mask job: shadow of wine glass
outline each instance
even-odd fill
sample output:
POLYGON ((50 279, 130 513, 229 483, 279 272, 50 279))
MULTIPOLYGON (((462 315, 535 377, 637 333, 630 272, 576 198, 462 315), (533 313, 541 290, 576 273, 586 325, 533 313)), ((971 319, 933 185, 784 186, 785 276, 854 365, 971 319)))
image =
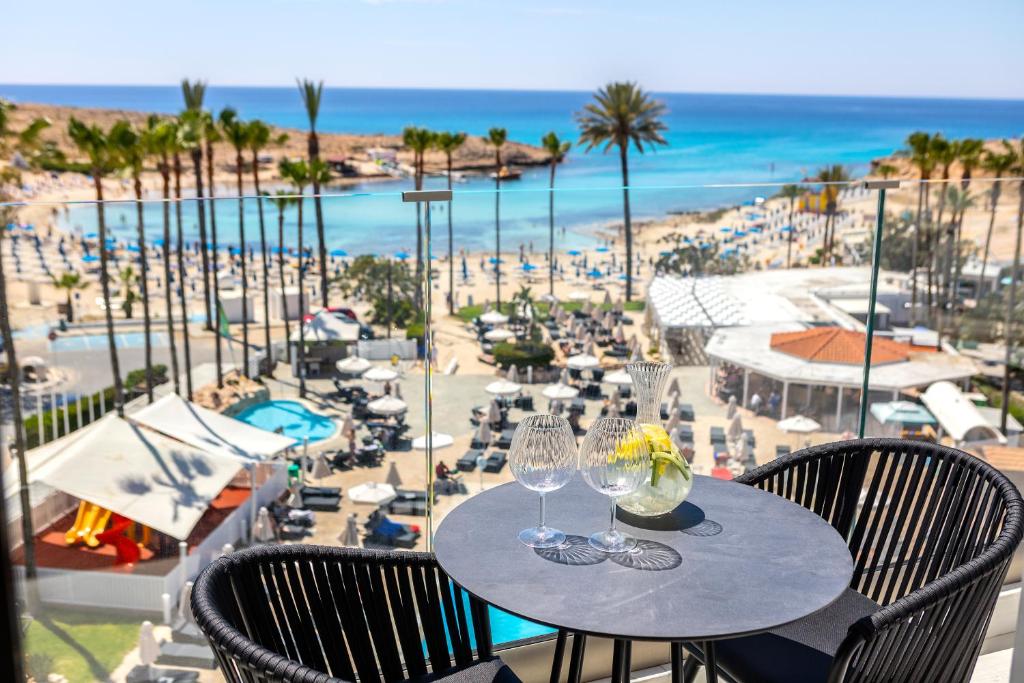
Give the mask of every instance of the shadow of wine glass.
POLYGON ((723 529, 721 524, 712 520, 704 519, 698 524, 682 530, 681 532, 691 536, 702 537, 708 537, 715 536, 721 533, 723 529))
POLYGON ((626 552, 608 555, 611 561, 623 567, 644 571, 664 571, 673 569, 681 565, 682 560, 680 554, 670 546, 654 541, 649 540, 637 539, 635 548, 626 552))
POLYGON ((601 552, 590 545, 587 537, 567 533, 565 542, 559 546, 545 549, 538 548, 533 551, 543 559, 560 564, 571 566, 585 566, 598 564, 608 559, 608 554, 601 552))

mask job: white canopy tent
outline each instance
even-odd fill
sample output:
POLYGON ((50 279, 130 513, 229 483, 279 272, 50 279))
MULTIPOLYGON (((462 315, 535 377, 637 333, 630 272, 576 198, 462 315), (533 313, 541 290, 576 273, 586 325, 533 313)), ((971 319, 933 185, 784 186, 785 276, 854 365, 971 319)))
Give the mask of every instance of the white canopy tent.
MULTIPOLYGON (((323 310, 317 313, 309 322, 305 324, 304 336, 306 343, 317 342, 354 342, 359 341, 360 325, 342 314, 323 310)), ((298 342, 300 338, 298 327, 291 334, 290 341, 298 342)))
POLYGON ((989 423, 973 403, 951 382, 942 381, 931 384, 921 396, 921 400, 938 422, 941 428, 958 444, 969 442, 997 442, 1002 445, 1006 444, 1006 437, 989 423))
POLYGON ((186 540, 211 503, 240 470, 239 460, 222 454, 203 451, 173 440, 121 418, 112 416, 99 422, 95 428, 57 453, 34 474, 44 483, 78 498, 100 506, 180 540, 186 540))

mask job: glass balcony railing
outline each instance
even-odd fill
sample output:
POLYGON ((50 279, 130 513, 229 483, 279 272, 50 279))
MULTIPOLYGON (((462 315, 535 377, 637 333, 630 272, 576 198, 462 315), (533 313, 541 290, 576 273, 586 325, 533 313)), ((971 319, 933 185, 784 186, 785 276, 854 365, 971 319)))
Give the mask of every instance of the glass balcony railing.
MULTIPOLYGON (((16 352, 18 387, 5 386, 2 434, 7 531, 27 633, 27 667, 80 680, 123 673, 140 662, 139 623, 146 618, 174 642, 186 643, 185 586, 214 557, 254 543, 307 543, 431 549, 431 534, 454 508, 479 492, 513 480, 506 458, 515 424, 531 412, 561 413, 581 434, 598 415, 635 414, 637 397, 621 370, 630 360, 661 360, 673 366, 661 410, 666 429, 698 475, 730 478, 810 444, 867 436, 897 436, 965 447, 1018 478, 1013 459, 1021 432, 1021 330, 1019 178, 823 182, 587 187, 571 179, 549 191, 546 167, 497 181, 483 176, 455 183, 451 200, 404 201, 395 184, 326 191, 318 200, 270 178, 268 196, 238 196, 234 185, 217 185, 214 198, 163 199, 162 187, 147 187, 141 202, 120 182, 107 182, 107 200, 94 202, 85 182, 65 189, 76 201, 3 203, 2 259, 9 360, 16 352)), ((495 644, 549 637, 553 630, 495 611, 491 618, 495 644)), ((446 189, 446 177, 426 177, 425 190, 446 189)))

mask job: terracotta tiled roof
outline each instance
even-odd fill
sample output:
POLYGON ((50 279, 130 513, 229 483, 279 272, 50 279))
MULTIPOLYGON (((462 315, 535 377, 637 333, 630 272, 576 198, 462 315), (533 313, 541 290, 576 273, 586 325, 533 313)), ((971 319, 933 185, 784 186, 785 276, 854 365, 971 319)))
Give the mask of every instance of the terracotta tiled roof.
MULTIPOLYGON (((836 327, 820 327, 794 332, 775 333, 771 336, 770 347, 774 350, 814 362, 848 364, 863 364, 866 334, 836 327)), ((874 365, 906 361, 913 349, 910 345, 875 336, 872 348, 871 361, 874 365)))

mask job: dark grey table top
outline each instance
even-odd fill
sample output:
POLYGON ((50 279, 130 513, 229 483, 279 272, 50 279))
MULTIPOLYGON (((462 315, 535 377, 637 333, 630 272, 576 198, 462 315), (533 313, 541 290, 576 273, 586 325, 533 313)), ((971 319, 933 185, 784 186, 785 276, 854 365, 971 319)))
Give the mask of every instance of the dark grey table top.
POLYGON ((589 547, 586 538, 608 524, 609 500, 588 487, 578 473, 566 487, 547 496, 547 522, 568 535, 568 544, 556 550, 534 550, 519 543, 517 532, 537 523, 538 495, 510 482, 470 498, 452 510, 436 530, 433 547, 441 567, 463 588, 490 604, 520 616, 571 631, 641 640, 705 640, 756 633, 794 621, 831 604, 849 584, 854 566, 843 537, 817 515, 778 496, 740 484, 699 476, 687 501, 671 515, 653 521, 619 512, 619 528, 641 540, 637 552, 608 556, 589 547))

